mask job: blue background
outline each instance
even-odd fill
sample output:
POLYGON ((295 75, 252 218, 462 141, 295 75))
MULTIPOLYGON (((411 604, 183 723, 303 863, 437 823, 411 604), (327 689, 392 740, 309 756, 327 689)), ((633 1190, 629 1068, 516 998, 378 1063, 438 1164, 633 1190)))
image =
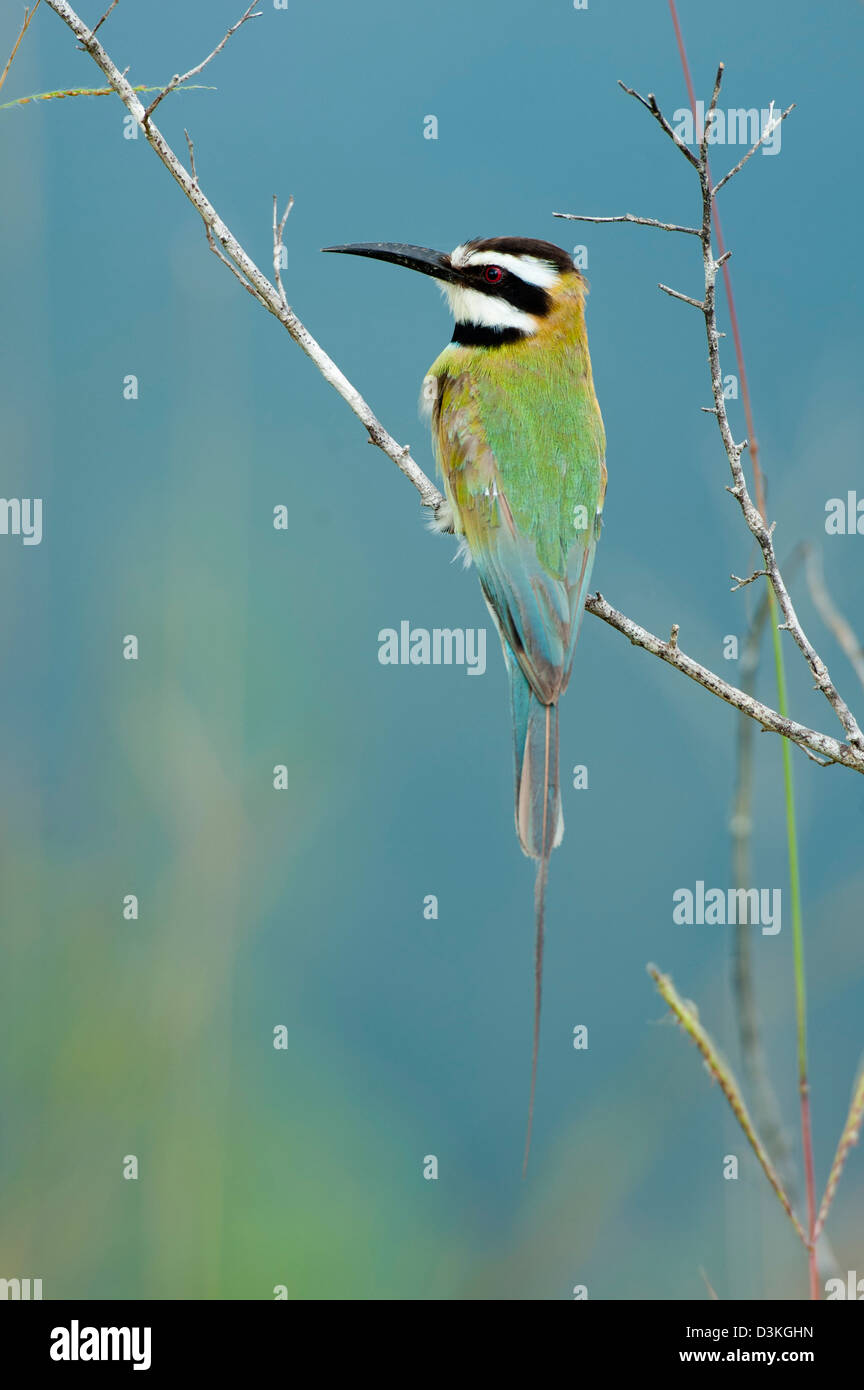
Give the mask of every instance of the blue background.
MULTIPOLYGON (((731 885, 729 826, 737 714, 588 616, 562 715, 562 768, 588 765, 589 789, 565 791, 566 837, 551 866, 542 1047, 531 1172, 519 1179, 531 1053, 532 873, 514 838, 506 674, 490 628, 487 672, 379 665, 377 632, 384 627, 490 627, 475 576, 452 564, 453 542, 426 534, 416 495, 293 343, 208 252, 200 221, 143 139, 124 140, 122 106, 107 95, 0 111, 3 368, 0 396, 3 495, 44 498, 43 544, 0 538, 3 1009, 2 1276, 43 1277, 45 1297, 270 1298, 279 1284, 294 1298, 567 1299, 577 1283, 599 1298, 707 1298, 700 1267, 722 1298, 805 1297, 805 1256, 695 1050, 670 1023, 643 967, 651 959, 672 976, 737 1067, 729 928, 674 925, 675 888, 731 885), (125 893, 140 895, 140 920, 122 920, 125 893), (723 1155, 740 1156, 739 1181, 723 1181, 723 1155), (140 660, 121 659, 127 633, 139 636, 140 660), (273 791, 274 765, 289 767, 289 790, 273 791), (139 1157, 138 1182, 121 1177, 126 1154, 139 1157), (439 896, 438 921, 423 919, 424 895, 439 896), (438 1182, 422 1179, 426 1154, 439 1158, 438 1182), (575 1025, 589 1027, 588 1051, 573 1050, 575 1025), (122 398, 128 373, 140 378, 139 400, 122 398), (289 508, 287 533, 271 526, 276 505, 289 508)), ((522 234, 588 246, 590 344, 608 438, 609 491, 594 583, 619 608, 660 635, 679 622, 683 649, 735 682, 722 639, 746 631, 759 586, 731 594, 727 575, 755 569, 709 404, 703 329, 697 314, 657 292, 657 281, 700 292, 699 245, 652 230, 556 222, 553 211, 696 219, 696 178, 617 79, 657 95, 668 114, 687 101, 668 8, 658 0, 418 5, 386 0, 274 8, 262 8, 199 79, 219 88, 169 97, 155 119, 180 155, 189 126, 203 189, 261 268, 271 266, 271 197, 295 194, 284 277, 291 304, 401 443, 431 472, 431 449, 415 408, 422 376, 452 330, 432 284, 388 266, 319 255, 332 242, 397 239, 447 249, 471 235, 522 234), (422 138, 426 115, 438 116, 438 140, 422 138)), ((779 554, 807 539, 821 550, 833 598, 862 630, 862 538, 825 536, 825 501, 863 488, 858 189, 849 167, 858 121, 861 6, 737 0, 717 8, 682 0, 680 13, 699 95, 707 99, 718 59, 727 62, 723 107, 797 103, 775 157, 756 156, 720 199, 779 554)), ((794 751, 802 855, 817 1175, 823 1186, 862 1049, 864 787, 851 771, 818 768, 794 751)), ((753 881, 785 890, 782 933, 752 938, 766 1050, 794 1144, 797 1121, 791 935, 779 742, 758 735, 753 881)), ((122 1, 99 35, 132 82, 161 83, 200 60, 237 16, 238 0, 122 1)), ((43 4, 12 68, 2 99, 101 81, 64 26, 43 4)), ((853 1152, 829 1225, 839 1270, 864 1269, 864 1176, 853 1152)), ((861 689, 797 577, 793 597, 843 691, 861 710, 861 689)), ((785 637, 793 713, 818 728, 839 731, 785 637)), ((3 6, 0 52, 11 49, 22 7, 3 6)), ((759 694, 774 704, 771 658, 764 660, 759 694)), ((716 147, 717 174, 742 153, 716 147)))

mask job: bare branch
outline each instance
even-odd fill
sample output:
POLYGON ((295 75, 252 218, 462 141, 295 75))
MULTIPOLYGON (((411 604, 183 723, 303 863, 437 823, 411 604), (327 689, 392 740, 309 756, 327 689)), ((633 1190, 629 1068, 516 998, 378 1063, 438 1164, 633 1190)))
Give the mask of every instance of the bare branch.
POLYGON ((613 608, 601 594, 588 595, 585 605, 586 610, 620 632, 633 644, 655 655, 721 699, 757 722, 766 730, 780 734, 803 749, 813 752, 833 763, 838 763, 864 774, 864 751, 784 717, 746 692, 731 685, 713 672, 685 654, 677 645, 656 636, 613 608))
POLYGON ((864 1066, 859 1071, 855 1084, 848 1114, 833 1162, 815 1226, 814 1236, 818 1236, 822 1230, 850 1149, 858 1142, 864 1117, 864 1066))
POLYGON ((760 577, 770 577, 765 569, 759 569, 747 577, 742 578, 733 573, 729 576, 736 581, 730 592, 734 592, 750 584, 760 577))
POLYGON ((281 220, 277 222, 278 210, 277 196, 273 196, 273 232, 274 252, 273 256, 275 283, 283 306, 287 311, 288 307, 287 299, 281 278, 281 258, 284 247, 283 242, 284 230, 289 216, 294 204, 294 196, 290 197, 281 220))
MULTIPOLYGON (((247 292, 260 303, 264 303, 259 293, 235 264, 229 260, 216 244, 210 228, 205 222, 204 226, 206 238, 210 249, 217 257, 231 272, 247 292)), ((198 182, 194 151, 194 144, 188 130, 184 130, 189 156, 191 173, 196 186, 198 182)))
MULTIPOLYGON (((716 275, 730 254, 727 250, 718 258, 714 258, 712 242, 713 201, 716 188, 712 188, 707 153, 708 120, 701 137, 699 158, 695 157, 670 127, 652 94, 646 98, 619 81, 623 90, 638 100, 658 122, 699 174, 702 199, 702 219, 700 238, 702 244, 705 296, 702 302, 662 284, 658 287, 667 294, 701 310, 704 315, 714 400, 714 410, 733 477, 733 487, 728 489, 739 503, 746 523, 763 554, 767 576, 770 580, 784 618, 781 628, 790 632, 812 672, 816 686, 832 706, 852 745, 864 750, 864 736, 855 717, 835 687, 825 664, 809 640, 799 620, 776 559, 771 532, 761 512, 750 497, 741 463, 745 443, 736 444, 727 417, 719 355, 719 340, 723 336, 718 330, 716 312, 716 275)), ((724 70, 719 64, 709 114, 715 110, 724 70)), ((770 120, 754 150, 769 133, 770 120)), ((722 186, 737 170, 732 170, 716 187, 722 186)), ((794 107, 789 107, 776 122, 785 118, 794 107)))
POLYGON ((605 217, 600 217, 563 213, 553 213, 553 216, 566 220, 572 220, 596 224, 607 223, 628 223, 657 228, 665 231, 683 233, 698 236, 702 235, 700 229, 692 227, 662 222, 655 219, 643 218, 629 214, 605 217))
POLYGON ((718 265, 712 246, 712 218, 713 198, 706 158, 699 165, 703 212, 702 225, 702 241, 705 294, 703 309, 716 418, 733 477, 733 486, 730 490, 738 502, 748 528, 761 549, 768 577, 773 587, 785 621, 783 626, 791 633, 812 672, 817 687, 831 704, 850 742, 864 750, 864 736, 854 716, 832 682, 827 667, 809 640, 800 622, 778 565, 772 537, 773 529, 750 497, 741 463, 744 444, 736 444, 728 420, 719 355, 719 337, 716 313, 716 280, 718 265))
POLYGON ((712 189, 712 198, 716 196, 719 190, 734 177, 773 132, 788 116, 795 107, 794 102, 779 115, 773 115, 773 101, 769 109, 769 119, 764 130, 756 142, 742 158, 712 189))
POLYGON ((809 1248, 806 1235, 768 1153, 755 1128, 737 1081, 728 1064, 701 1023, 696 1006, 680 997, 670 976, 662 974, 655 965, 649 964, 646 968, 662 998, 681 1027, 697 1046, 710 1076, 717 1081, 775 1193, 801 1241, 809 1248))
POLYGON ((821 767, 826 767, 831 765, 831 759, 822 759, 808 749, 803 747, 803 750, 809 759, 821 767))
POLYGON ((102 25, 119 2, 119 0, 111 0, 111 3, 108 8, 93 28, 92 32, 95 34, 102 25))
MULTIPOLYGON (((834 685, 826 666, 803 630, 779 568, 774 550, 771 528, 750 497, 741 463, 744 444, 736 444, 728 422, 719 357, 719 334, 716 313, 716 278, 718 269, 729 256, 727 251, 718 259, 713 255, 712 236, 713 191, 707 157, 707 121, 700 145, 700 155, 697 160, 669 127, 651 94, 647 100, 619 81, 624 90, 638 99, 660 123, 698 172, 702 198, 702 221, 700 239, 702 243, 705 296, 701 302, 661 284, 661 290, 673 297, 700 309, 704 316, 716 417, 735 485, 729 489, 740 505, 746 524, 759 545, 765 561, 765 569, 773 587, 785 621, 782 627, 790 632, 809 666, 817 687, 831 704, 850 742, 860 749, 864 749, 864 737, 856 719, 834 685)), ((722 63, 718 69, 710 112, 715 109, 723 74, 722 63)))
POLYGON ((0 76, 0 89, 2 89, 10 69, 21 43, 42 0, 37 0, 32 9, 25 9, 23 23, 8 59, 0 76))
POLYGON ((708 140, 721 87, 724 73, 724 65, 721 61, 718 67, 711 99, 700 141, 700 154, 699 161, 700 165, 707 165, 707 150, 708 140))
POLYGON ((641 96, 636 90, 626 86, 620 79, 617 84, 627 93, 639 101, 659 123, 665 132, 689 162, 698 170, 699 164, 698 160, 675 132, 659 108, 654 94, 649 93, 647 99, 641 96))
POLYGON ((253 0, 241 17, 227 32, 221 41, 205 59, 182 75, 176 74, 154 99, 146 109, 144 116, 145 125, 148 124, 153 113, 165 96, 172 92, 202 71, 221 51, 233 35, 240 27, 250 19, 261 16, 261 12, 254 12, 254 7, 258 0, 253 0))
POLYGON ((228 260, 246 277, 254 295, 282 325, 327 381, 338 393, 365 427, 371 439, 396 465, 418 491, 422 504, 437 513, 446 499, 412 458, 410 452, 391 437, 363 398, 293 312, 283 304, 278 291, 242 247, 204 194, 195 176, 190 173, 151 120, 145 121, 145 109, 132 88, 98 41, 66 0, 45 0, 49 6, 68 27, 104 74, 108 82, 142 130, 149 144, 200 215, 205 226, 228 260))
POLYGON ((669 296, 682 301, 704 312, 704 303, 701 301, 677 291, 669 287, 662 283, 658 283, 658 287, 669 296))

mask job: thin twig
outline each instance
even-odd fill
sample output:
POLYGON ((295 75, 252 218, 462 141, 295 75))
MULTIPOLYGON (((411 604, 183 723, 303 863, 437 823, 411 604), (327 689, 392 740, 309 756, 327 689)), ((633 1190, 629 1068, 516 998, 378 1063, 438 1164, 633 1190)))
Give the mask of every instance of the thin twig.
POLYGON ((679 646, 656 636, 613 608, 600 593, 587 596, 585 609, 623 634, 629 641, 665 661, 716 696, 762 725, 763 729, 780 734, 806 751, 810 750, 831 763, 840 763, 864 774, 864 751, 820 733, 787 718, 726 681, 682 652, 679 646))
POLYGON ((0 89, 1 91, 9 71, 17 53, 21 43, 38 8, 42 0, 36 0, 32 9, 25 9, 24 19, 18 36, 0 77, 0 89))
MULTIPOLYGON (((763 553, 766 568, 787 627, 809 666, 817 686, 833 708, 851 743, 864 750, 864 736, 856 719, 836 688, 824 662, 810 642, 799 620, 776 560, 771 532, 764 515, 751 499, 741 463, 744 443, 736 443, 727 416, 719 354, 719 335, 716 313, 716 278, 720 263, 714 256, 712 237, 713 194, 707 157, 707 123, 700 142, 700 157, 696 159, 681 141, 660 111, 654 97, 643 98, 635 91, 619 83, 630 94, 636 97, 657 120, 674 144, 685 151, 699 174, 702 203, 701 235, 705 289, 704 301, 700 302, 661 284, 662 291, 703 310, 716 417, 733 478, 733 486, 729 490, 738 502, 747 525, 763 553)), ((718 67, 711 109, 715 109, 723 74, 723 64, 718 67)))
POLYGON ((808 1240, 768 1154, 756 1131, 737 1082, 729 1066, 700 1022, 695 1007, 680 998, 670 977, 661 973, 656 966, 649 964, 647 969, 660 994, 683 1029, 694 1042, 703 1057, 708 1072, 718 1083, 755 1154, 770 1184, 803 1244, 809 1249, 808 1240))
POLYGON ((704 313, 705 306, 703 302, 673 289, 662 283, 658 283, 658 288, 669 296, 682 301, 698 309, 704 313))
POLYGON ((289 306, 281 277, 281 269, 280 264, 283 247, 283 239, 286 223, 294 204, 294 196, 290 197, 281 220, 277 222, 278 212, 277 195, 273 196, 273 233, 274 253, 273 258, 275 282, 283 307, 287 310, 289 306))
POLYGON ((730 592, 734 592, 752 583, 760 577, 768 577, 768 572, 762 568, 754 572, 745 578, 742 578, 733 573, 730 576, 735 582, 730 592))
POLYGON ((145 125, 149 123, 152 114, 165 97, 192 78, 200 73, 223 49, 235 32, 250 19, 261 16, 261 11, 253 11, 258 0, 253 1, 238 21, 229 29, 220 42, 205 59, 182 75, 176 74, 161 92, 157 95, 144 112, 144 121, 145 125))
POLYGON ((255 296, 280 323, 363 424, 372 442, 390 458, 418 491, 422 505, 437 513, 445 499, 412 458, 410 452, 390 436, 361 395, 291 310, 285 309, 278 292, 237 240, 204 194, 197 180, 182 163, 151 119, 145 122, 145 109, 131 87, 105 50, 66 0, 46 0, 47 4, 69 28, 103 73, 112 88, 141 128, 149 144, 197 211, 229 261, 240 270, 254 289, 255 296))
POLYGON ((628 94, 632 96, 642 104, 658 122, 669 137, 685 157, 695 168, 699 167, 697 159, 675 132, 661 111, 653 93, 649 93, 647 98, 641 96, 636 90, 626 86, 620 79, 618 85, 628 94))
MULTIPOLYGON (((799 1093, 809 1237, 808 1266, 811 1300, 819 1300, 819 1288, 815 1230, 815 1187, 806 1039, 806 989, 802 915, 792 766, 787 742, 782 747, 789 869, 792 907, 799 1093)), ((749 389, 729 269, 725 264, 722 269, 749 438, 757 505, 755 513, 764 531, 767 519, 764 479, 760 468, 749 389)), ((703 204, 703 252, 707 281, 711 261, 711 291, 705 295, 713 317, 715 303, 714 282, 724 251, 721 226, 712 189, 706 139, 702 144, 699 173, 703 204), (712 224, 716 229, 721 258, 714 262, 711 247, 712 224)), ((794 614, 778 568, 776 576, 772 573, 769 600, 773 630, 772 637, 780 711, 787 714, 787 700, 783 653, 777 624, 778 604, 790 629, 794 614)), ((675 0, 668 0, 692 111, 698 122, 695 94, 675 0)), ((712 379, 716 401, 718 380, 716 316, 711 323, 706 311, 706 330, 709 341, 709 358, 713 350, 712 379)), ((736 454, 729 454, 730 468, 740 470, 739 500, 743 508, 746 490, 740 465, 741 445, 736 454)), ((825 693, 846 728, 839 695, 825 688, 825 693)), ((725 422, 727 440, 732 441, 723 403, 717 415, 722 435, 725 422)), ((757 535, 745 510, 745 519, 768 560, 764 537, 757 535)), ((773 555, 770 530, 766 536, 773 555)), ((809 652, 803 652, 813 670, 809 652)), ((853 719, 853 734, 860 734, 853 719)), ((802 629, 801 642, 807 643, 802 629)))
POLYGON ((716 196, 720 189, 733 178, 773 132, 788 116, 795 107, 795 103, 790 104, 780 115, 773 115, 773 101, 769 109, 769 119, 764 130, 759 138, 742 158, 712 189, 712 198, 716 196))
POLYGON ((720 62, 716 72, 714 86, 710 103, 700 141, 700 151, 698 164, 700 168, 707 163, 707 148, 710 131, 718 101, 724 73, 724 64, 720 62))
POLYGON ((644 218, 628 214, 615 216, 601 217, 563 213, 553 213, 554 217, 566 220, 571 220, 597 224, 608 223, 631 223, 655 228, 670 232, 684 233, 697 236, 701 235, 700 229, 692 227, 662 222, 655 219, 644 218))
POLYGON ((823 1228, 841 1175, 850 1149, 858 1142, 864 1117, 864 1066, 859 1071, 853 1091, 850 1107, 838 1147, 831 1168, 828 1181, 815 1226, 815 1235, 819 1235, 823 1228))
POLYGON ((92 32, 95 34, 102 25, 119 2, 119 0, 111 0, 111 3, 108 8, 93 28, 92 32))
MULTIPOLYGON (((204 228, 208 246, 217 257, 231 272, 247 292, 258 302, 266 305, 261 295, 254 285, 250 283, 241 270, 224 254, 216 243, 210 226, 205 221, 204 228)), ((189 157, 191 174, 196 187, 198 183, 198 176, 195 162, 194 143, 188 131, 184 128, 184 135, 186 140, 189 157)))

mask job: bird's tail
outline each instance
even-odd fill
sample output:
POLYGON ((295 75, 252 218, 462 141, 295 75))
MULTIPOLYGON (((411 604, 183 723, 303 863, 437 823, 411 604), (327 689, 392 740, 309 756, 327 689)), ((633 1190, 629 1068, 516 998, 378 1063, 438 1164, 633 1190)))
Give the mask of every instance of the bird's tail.
POLYGON ((514 734, 515 778, 515 815, 517 832, 523 852, 528 856, 542 861, 562 840, 564 827, 560 790, 558 759, 558 705, 546 705, 538 700, 517 662, 508 654, 514 734))
POLYGON ((545 895, 551 851, 561 842, 564 830, 560 791, 557 705, 539 702, 515 660, 509 661, 513 715, 516 783, 515 808, 516 826, 523 852, 537 860, 535 884, 535 938, 534 1017, 530 1091, 523 1169, 524 1178, 530 1153, 539 1047, 545 926, 545 895))

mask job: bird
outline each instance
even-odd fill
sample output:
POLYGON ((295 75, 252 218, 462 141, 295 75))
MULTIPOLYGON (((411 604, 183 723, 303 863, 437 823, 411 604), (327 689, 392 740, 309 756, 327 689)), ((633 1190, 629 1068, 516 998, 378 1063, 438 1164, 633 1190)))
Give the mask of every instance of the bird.
POLYGON ((568 685, 601 526, 607 479, 605 431, 595 391, 584 316, 588 284, 569 252, 543 239, 502 236, 467 240, 448 253, 403 243, 356 243, 321 248, 327 252, 366 257, 406 267, 437 280, 453 312, 454 334, 423 380, 421 406, 428 417, 445 499, 436 510, 434 528, 456 534, 466 563, 472 563, 501 642, 509 680, 514 742, 516 831, 524 854, 535 861, 534 1023, 528 1114, 522 1172, 526 1174, 531 1145, 539 1047, 545 929, 545 899, 550 856, 564 833, 559 768, 559 703, 568 685))

